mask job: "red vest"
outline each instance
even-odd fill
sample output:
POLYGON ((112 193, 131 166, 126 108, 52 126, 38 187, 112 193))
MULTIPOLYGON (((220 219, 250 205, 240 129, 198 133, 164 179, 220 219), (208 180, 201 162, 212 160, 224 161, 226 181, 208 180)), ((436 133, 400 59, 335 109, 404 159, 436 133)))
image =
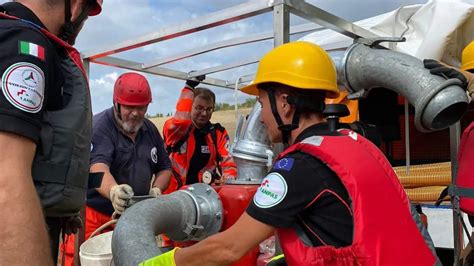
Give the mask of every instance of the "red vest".
POLYGON ((348 192, 352 202, 351 206, 354 222, 354 232, 352 245, 342 248, 335 248, 331 246, 311 247, 306 246, 299 238, 293 228, 281 228, 277 230, 288 265, 434 265, 436 259, 431 253, 410 214, 409 201, 398 179, 391 166, 377 147, 361 136, 350 130, 339 130, 344 136, 312 136, 290 147, 279 156, 280 158, 296 150, 312 155, 325 163, 338 175, 348 192))
MULTIPOLYGON (((456 186, 463 188, 474 188, 474 171, 472 166, 474 161, 474 123, 471 123, 465 130, 462 136, 459 151, 459 158, 458 156, 459 165, 456 182, 456 186)), ((474 215, 474 199, 472 198, 460 197, 460 206, 461 210, 471 215, 474 215)))

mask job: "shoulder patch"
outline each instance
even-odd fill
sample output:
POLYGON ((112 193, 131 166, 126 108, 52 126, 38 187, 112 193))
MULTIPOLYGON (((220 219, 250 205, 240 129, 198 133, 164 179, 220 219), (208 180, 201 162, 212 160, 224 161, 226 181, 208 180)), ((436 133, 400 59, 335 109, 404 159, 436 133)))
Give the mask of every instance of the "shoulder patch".
POLYGON ((19 53, 21 54, 33 56, 38 58, 44 61, 45 59, 45 50, 43 46, 33 43, 25 41, 19 41, 19 53))
POLYGON ((288 187, 286 182, 282 175, 276 172, 272 172, 267 175, 263 180, 255 195, 254 196, 253 200, 256 205, 261 208, 269 208, 275 206, 281 202, 285 197, 288 191, 288 187))
POLYGON ((278 170, 284 170, 289 171, 292 169, 294 162, 294 158, 293 158, 286 157, 279 160, 274 163, 273 169, 278 170))
POLYGON ((36 113, 40 111, 43 105, 45 84, 45 79, 43 70, 36 65, 26 62, 19 62, 12 65, 6 70, 2 76, 2 91, 6 99, 16 108, 29 113, 36 113))
POLYGON ((278 170, 283 170, 290 171, 292 167, 293 169, 293 164, 295 163, 295 159, 293 158, 286 157, 276 161, 273 165, 273 169, 278 170))

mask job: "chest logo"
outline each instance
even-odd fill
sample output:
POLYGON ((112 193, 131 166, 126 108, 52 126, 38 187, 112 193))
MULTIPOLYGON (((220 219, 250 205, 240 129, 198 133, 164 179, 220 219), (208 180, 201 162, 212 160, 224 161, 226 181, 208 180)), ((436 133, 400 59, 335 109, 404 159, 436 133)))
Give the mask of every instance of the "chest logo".
POLYGON ((227 134, 226 139, 225 148, 228 153, 230 150, 230 140, 228 135, 227 134))
POLYGON ((8 101, 11 104, 16 108, 29 113, 36 113, 40 111, 43 105, 45 84, 45 79, 43 71, 37 66, 33 64, 25 62, 20 62, 12 65, 6 70, 2 76, 2 91, 5 97, 8 101))
POLYGON ((157 155, 157 148, 155 147, 154 146, 151 150, 151 157, 152 161, 156 164, 158 160, 157 155))
POLYGON ((253 200, 256 205, 261 208, 269 208, 275 206, 281 202, 285 197, 287 193, 288 189, 287 183, 281 174, 274 172, 267 175, 263 180, 255 195, 253 200))
POLYGON ((210 153, 209 148, 208 146, 201 146, 201 153, 209 154, 210 153))

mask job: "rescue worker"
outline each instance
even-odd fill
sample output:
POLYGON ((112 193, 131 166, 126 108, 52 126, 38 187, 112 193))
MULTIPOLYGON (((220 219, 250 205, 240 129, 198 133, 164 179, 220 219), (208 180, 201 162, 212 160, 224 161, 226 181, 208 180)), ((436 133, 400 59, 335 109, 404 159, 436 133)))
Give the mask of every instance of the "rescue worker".
POLYGON ((172 164, 173 176, 171 180, 170 185, 166 193, 172 192, 187 184, 191 184, 203 182, 203 175, 206 183, 210 183, 214 180, 220 180, 235 179, 237 172, 236 165, 229 152, 230 141, 229 136, 225 128, 218 123, 214 124, 210 122, 215 106, 215 94, 207 88, 195 88, 205 77, 201 76, 194 80, 187 80, 185 86, 182 90, 176 106, 176 110, 174 116, 166 121, 163 127, 163 133, 170 159, 172 164))
MULTIPOLYGON (((127 201, 133 196, 148 195, 158 196, 167 188, 171 175, 170 162, 164 147, 163 139, 155 125, 145 117, 148 106, 152 100, 151 90, 148 82, 145 77, 137 73, 124 73, 115 81, 113 100, 114 106, 94 116, 93 125, 93 132, 90 172, 105 172, 100 188, 88 190, 87 207, 93 215, 87 216, 91 218, 90 223, 99 222, 98 227, 104 222, 100 220, 101 214, 105 214, 108 220, 114 211, 119 214, 123 212, 127 201), (155 174, 154 184, 150 183, 155 174), (96 214, 99 220, 93 220, 96 214)), ((89 225, 85 228, 90 229, 95 226, 89 225)))
MULTIPOLYGON (((425 60, 425 65, 430 71, 432 73, 448 77, 461 79, 467 88, 467 92, 471 100, 474 95, 474 40, 470 44, 463 49, 461 57, 461 68, 457 70, 434 60, 425 60)), ((474 178, 471 165, 474 158, 472 146, 474 143, 474 123, 472 123, 467 126, 462 135, 459 148, 458 161, 459 164, 456 181, 455 185, 465 188, 474 188, 474 178)), ((474 253, 471 244, 474 239, 474 232, 471 232, 470 241, 463 249, 460 254, 461 265, 474 265, 474 253)), ((469 221, 472 228, 474 225, 474 200, 468 197, 460 196, 460 210, 468 214, 469 221)), ((448 187, 440 194, 439 204, 448 194, 448 187)))
MULTIPOLYGON (((132 197, 146 195, 159 196, 168 186, 171 174, 169 159, 165 150, 163 141, 158 130, 154 124, 145 117, 148 106, 152 100, 151 90, 148 82, 143 75, 136 73, 124 73, 115 81, 113 97, 113 107, 95 115, 93 119, 93 132, 91 150, 90 173, 104 173, 103 179, 99 188, 88 190, 87 197, 85 232, 86 240, 99 227, 110 221, 113 213, 121 214, 132 197)), ((68 239, 66 265, 73 265, 72 261, 74 252, 74 238, 68 239)))
POLYGON ((261 120, 266 126, 272 143, 285 142, 291 145, 276 159, 271 171, 267 174, 246 211, 234 225, 226 231, 212 236, 188 248, 176 249, 145 261, 142 265, 225 265, 236 261, 251 249, 276 232, 283 250, 288 265, 434 265, 435 257, 430 251, 411 216, 408 199, 390 165, 381 152, 370 142, 353 131, 348 130, 330 131, 322 116, 325 97, 334 98, 339 95, 334 65, 325 51, 317 45, 306 42, 296 42, 282 45, 272 50, 261 59, 254 82, 241 90, 247 94, 257 95, 262 107, 261 120))
POLYGON ((121 214, 126 206, 128 200, 133 196, 149 195, 158 196, 167 188, 171 175, 170 162, 165 150, 163 140, 156 126, 149 120, 145 116, 148 106, 152 100, 151 90, 148 82, 145 77, 137 73, 125 73, 118 77, 114 86, 113 107, 106 110, 94 116, 90 168, 90 172, 103 172, 104 176, 100 188, 88 190, 86 213, 86 236, 104 223, 108 221, 113 213, 121 214))
MULTIPOLYGON (((0 157, 0 208, 2 212, 0 220, 0 265, 52 265, 56 262, 60 230, 66 227, 70 218, 76 215, 84 205, 87 184, 91 134, 91 121, 92 117, 88 84, 79 53, 72 46, 87 17, 98 15, 101 11, 102 0, 18 0, 0 5, 0 70, 2 91, 0 95, 0 146, 2 150, 0 157), (69 194, 63 192, 67 186, 69 194), (47 233, 51 236, 49 245, 47 233)), ((76 226, 68 229, 78 230, 76 226)))

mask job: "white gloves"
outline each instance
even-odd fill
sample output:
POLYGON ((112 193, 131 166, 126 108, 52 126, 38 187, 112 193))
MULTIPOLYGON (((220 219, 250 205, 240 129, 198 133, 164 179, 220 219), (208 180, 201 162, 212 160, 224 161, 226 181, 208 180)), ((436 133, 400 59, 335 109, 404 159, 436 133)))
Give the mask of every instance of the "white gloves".
POLYGON ((125 184, 121 184, 119 185, 114 185, 110 190, 109 195, 114 209, 116 213, 121 214, 124 210, 128 202, 134 194, 133 190, 129 185, 125 184))
POLYGON ((161 189, 157 187, 152 187, 149 192, 149 195, 156 197, 160 196, 162 193, 161 189))

